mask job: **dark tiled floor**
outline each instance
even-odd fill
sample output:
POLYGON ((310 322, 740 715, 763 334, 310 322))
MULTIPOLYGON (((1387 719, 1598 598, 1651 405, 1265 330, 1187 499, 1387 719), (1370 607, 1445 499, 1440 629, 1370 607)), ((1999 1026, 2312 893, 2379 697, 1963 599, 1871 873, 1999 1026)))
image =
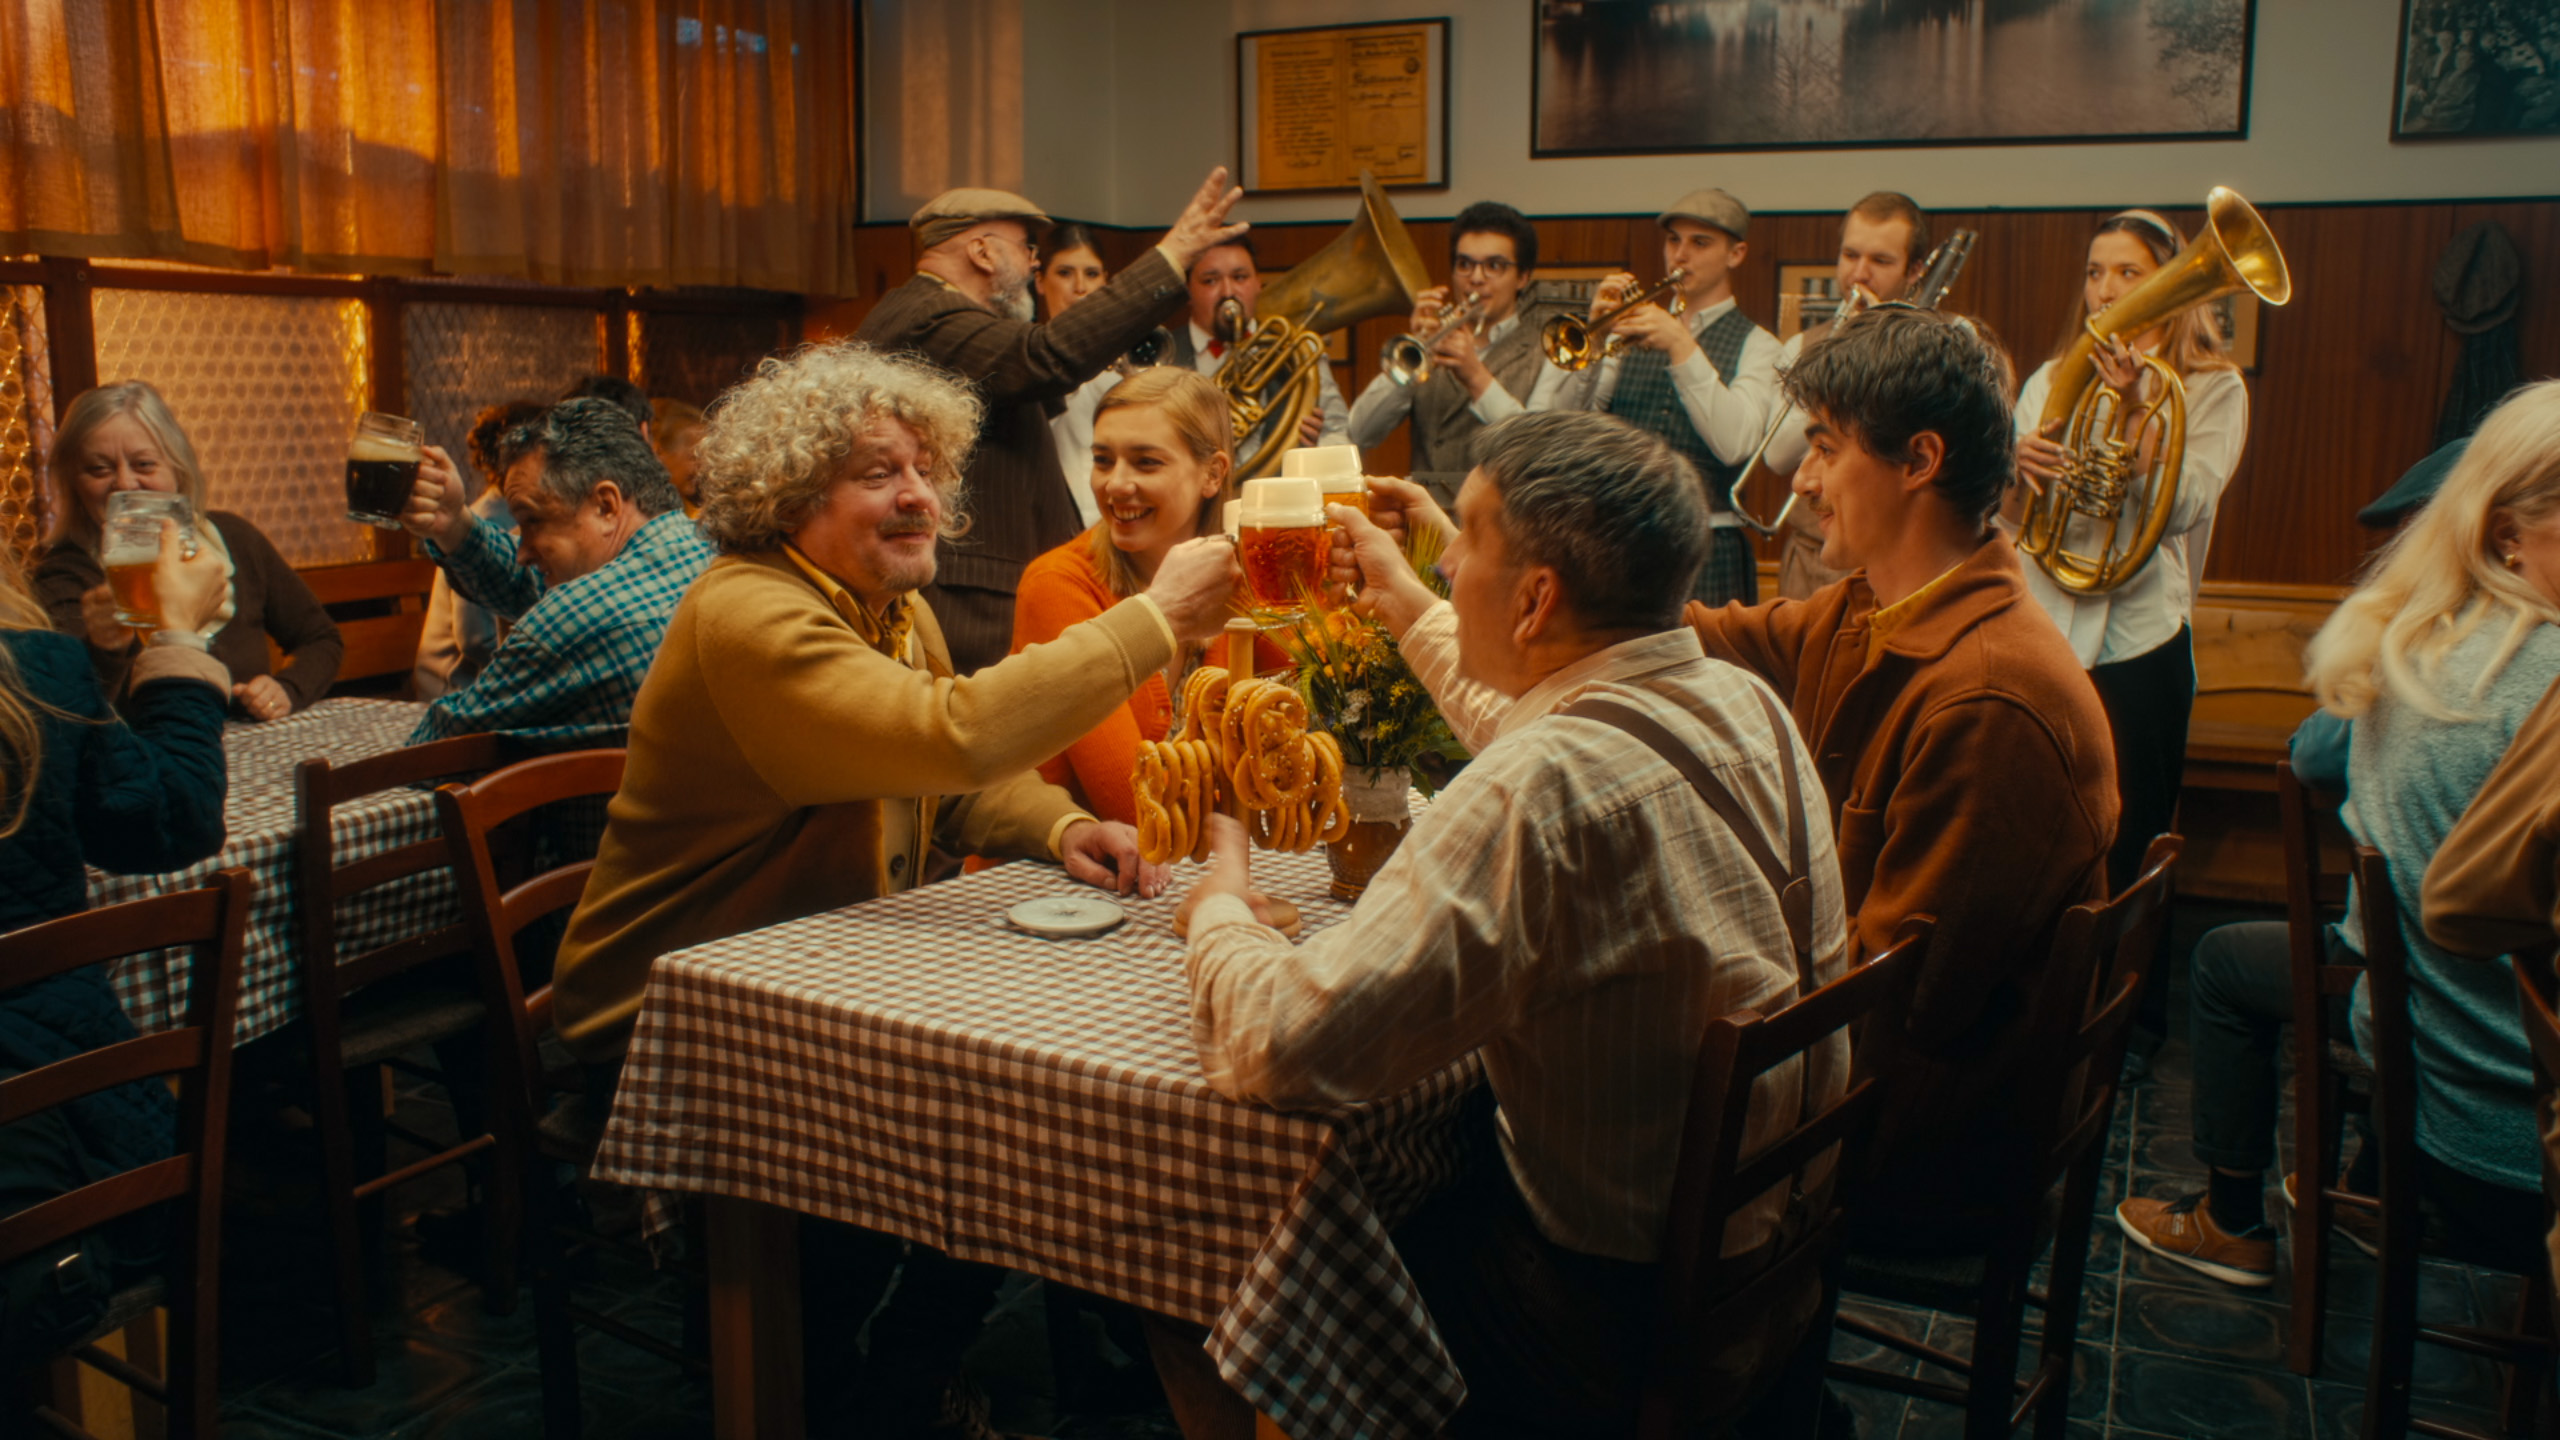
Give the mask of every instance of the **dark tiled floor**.
MULTIPOLYGON (((237 1440, 325 1437, 502 1437, 539 1435, 539 1394, 527 1296, 512 1316, 490 1317, 464 1275, 422 1256, 401 1215, 394 1218, 388 1263, 392 1297, 376 1327, 381 1379, 367 1391, 338 1386, 323 1261, 300 1136, 244 1123, 238 1147, 225 1282, 224 1434, 237 1440)), ((2172 1436, 2341 1438, 2356 1433, 2372 1281, 2371 1263, 2347 1246, 2333 1269, 2333 1313, 2322 1376, 2306 1381, 2283 1368, 2288 1270, 2274 1290, 2247 1296, 2127 1246, 2112 1225, 2111 1206, 2125 1194, 2173 1194, 2199 1184, 2187 1143, 2190 1083, 2182 1039, 2161 1054, 2150 1079, 2119 1106, 2093 1240, 2073 1408, 2075 1440, 2172 1436)), ((1018 1284, 1005 1293, 972 1363, 996 1400, 998 1424, 1075 1440, 1169 1440, 1177 1434, 1161 1406, 1124 1405, 1119 1413, 1058 1416, 1051 1402, 1039 1291, 1018 1284)), ((588 1434, 598 1440, 641 1440, 708 1435, 708 1387, 599 1335, 582 1344, 588 1434)), ((2415 1387, 2421 1409, 2492 1427, 2500 1374, 2489 1363, 2422 1345, 2415 1387)), ((2423 1303, 2430 1320, 2505 1320, 2517 1293, 2513 1277, 2429 1261, 2423 1303)), ((1866 1440, 1955 1436, 1961 1428, 1952 1409, 1866 1391, 1845 1391, 1866 1440)), ((622 1296, 617 1315, 662 1336, 681 1333, 681 1293, 674 1281, 631 1265, 606 1264, 604 1284, 622 1296)), ((1929 1311, 1862 1305, 1869 1318, 1960 1352, 1970 1343, 1970 1321, 1929 1311)), ((457 1203, 459 1179, 414 1185, 399 1198, 406 1210, 457 1203)), ((2232 913, 2182 906, 2173 951, 2183 956, 2204 927, 2232 913)), ((1835 1356, 1882 1364, 1891 1352, 1842 1337, 1835 1356)), ((439 1106, 408 1093, 404 1117, 437 1125, 439 1106)))

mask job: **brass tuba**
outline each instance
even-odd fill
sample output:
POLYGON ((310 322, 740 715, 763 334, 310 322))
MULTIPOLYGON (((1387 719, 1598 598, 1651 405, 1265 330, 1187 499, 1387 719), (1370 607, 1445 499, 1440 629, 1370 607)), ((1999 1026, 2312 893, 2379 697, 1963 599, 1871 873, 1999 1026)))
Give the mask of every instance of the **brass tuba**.
POLYGON ((2063 589, 2083 594, 2107 593, 2134 577, 2152 557, 2165 534, 2178 491, 2186 433, 2186 391, 2171 365, 2150 354, 2139 357, 2149 382, 2132 398, 2120 396, 2099 378, 2093 356, 2109 338, 2137 336, 2198 305, 2245 289, 2273 307, 2287 304, 2293 288, 2282 252, 2258 213, 2235 191, 2216 186, 2206 199, 2207 223, 2194 241, 2144 281, 2084 324, 2083 333, 2054 364, 2046 406, 2037 429, 2064 419, 2065 473, 2028 500, 2016 546, 2063 589))
POLYGON ((1252 326, 1240 330, 1214 381, 1228 398, 1232 431, 1239 446, 1268 424, 1250 454, 1239 454, 1235 473, 1240 480, 1273 473, 1280 453, 1296 443, 1297 430, 1320 396, 1320 367, 1327 362, 1322 335, 1369 318, 1411 308, 1419 291, 1428 286, 1428 272, 1420 253, 1372 174, 1362 171, 1363 208, 1345 232, 1261 293, 1252 326))

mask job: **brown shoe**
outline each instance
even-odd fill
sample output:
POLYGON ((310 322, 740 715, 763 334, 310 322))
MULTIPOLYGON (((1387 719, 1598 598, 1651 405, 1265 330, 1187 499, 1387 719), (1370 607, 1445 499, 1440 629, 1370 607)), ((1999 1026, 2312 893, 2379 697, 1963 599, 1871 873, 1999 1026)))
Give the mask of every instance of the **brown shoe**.
POLYGON ((2115 1211, 2122 1232, 2137 1244, 2163 1258, 2237 1287, 2264 1288, 2274 1284, 2277 1251, 2274 1237, 2262 1227, 2254 1235, 2232 1236, 2215 1224, 2202 1191, 2174 1199, 2128 1198, 2115 1211))
MULTIPOLYGON (((2379 1212, 2362 1207, 2332 1202, 2333 1231, 2343 1235, 2367 1256, 2379 1258, 2379 1212)), ((2288 1210, 2298 1213, 2296 1194, 2297 1175, 2288 1172, 2283 1183, 2282 1194, 2288 1210)))

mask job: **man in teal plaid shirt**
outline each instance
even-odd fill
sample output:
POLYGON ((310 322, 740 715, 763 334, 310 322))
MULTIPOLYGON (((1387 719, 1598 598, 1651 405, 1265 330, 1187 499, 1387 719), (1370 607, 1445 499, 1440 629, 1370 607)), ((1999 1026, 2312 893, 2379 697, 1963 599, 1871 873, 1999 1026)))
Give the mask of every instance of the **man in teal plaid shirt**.
POLYGON ((500 648, 472 683, 431 703, 412 737, 412 744, 482 732, 504 732, 538 753, 625 744, 632 705, 680 598, 714 556, 683 509, 668 474, 628 414, 605 399, 566 400, 501 440, 505 498, 519 525, 514 533, 478 522, 468 511, 462 478, 442 449, 429 447, 404 521, 462 595, 513 622, 500 648))

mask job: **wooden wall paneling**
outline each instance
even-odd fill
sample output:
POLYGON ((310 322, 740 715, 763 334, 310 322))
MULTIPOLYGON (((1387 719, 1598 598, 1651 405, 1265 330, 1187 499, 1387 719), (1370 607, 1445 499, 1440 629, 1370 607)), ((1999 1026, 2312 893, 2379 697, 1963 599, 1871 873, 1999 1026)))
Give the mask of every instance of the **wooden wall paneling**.
POLYGON ((2527 380, 2560 376, 2560 205, 2517 202, 2452 206, 2449 236, 2483 220, 2495 220, 2513 239, 2524 265, 2517 325, 2522 374, 2527 380))

